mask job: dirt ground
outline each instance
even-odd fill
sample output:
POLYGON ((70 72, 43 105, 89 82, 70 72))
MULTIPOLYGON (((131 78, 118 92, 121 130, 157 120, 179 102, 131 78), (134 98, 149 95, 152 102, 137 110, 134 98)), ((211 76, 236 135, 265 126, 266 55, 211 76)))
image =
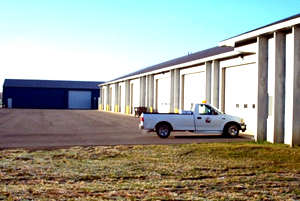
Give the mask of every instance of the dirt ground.
POLYGON ((39 149, 75 146, 80 145, 84 146, 95 145, 118 145, 141 144, 175 144, 216 142, 249 141, 252 139, 244 136, 232 139, 225 138, 221 136, 204 136, 187 133, 172 133, 168 139, 161 139, 153 132, 149 133, 138 130, 138 118, 130 116, 96 111, 98 110, 53 110, 19 109, 0 109, 0 148, 22 148, 39 149))

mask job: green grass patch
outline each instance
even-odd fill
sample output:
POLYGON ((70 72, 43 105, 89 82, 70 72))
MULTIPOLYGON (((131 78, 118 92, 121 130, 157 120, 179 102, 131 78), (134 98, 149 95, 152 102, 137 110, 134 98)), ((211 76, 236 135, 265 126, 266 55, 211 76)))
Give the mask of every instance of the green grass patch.
POLYGON ((279 200, 300 199, 300 148, 290 148, 284 145, 261 144, 251 143, 218 143, 210 144, 123 146, 74 147, 67 149, 33 151, 20 149, 14 150, 0 150, 0 200, 125 200, 279 200))

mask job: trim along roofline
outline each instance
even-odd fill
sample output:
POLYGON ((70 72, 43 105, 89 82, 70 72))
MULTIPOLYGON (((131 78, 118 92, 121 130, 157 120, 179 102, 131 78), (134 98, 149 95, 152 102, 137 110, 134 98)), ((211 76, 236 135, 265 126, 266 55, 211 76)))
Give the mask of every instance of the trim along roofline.
POLYGON ((185 56, 178 58, 152 66, 142 69, 124 76, 115 79, 98 85, 99 86, 103 86, 120 82, 127 80, 132 80, 144 76, 166 72, 174 69, 183 68, 187 67, 201 64, 209 61, 216 60, 224 59, 230 57, 247 54, 256 54, 253 52, 251 53, 242 51, 241 49, 234 49, 236 43, 241 42, 252 40, 261 35, 269 34, 279 30, 284 30, 289 29, 294 26, 300 23, 300 13, 292 16, 258 28, 241 34, 224 40, 220 42, 218 47, 211 48, 211 49, 218 48, 222 49, 223 48, 227 49, 226 51, 217 53, 212 55, 206 55, 198 58, 190 59, 197 54, 201 54, 201 52, 209 51, 210 49, 205 50, 195 53, 191 55, 185 56), (176 60, 182 60, 182 62, 176 62, 176 60), (233 48, 230 50, 229 48, 233 48))
POLYGON ((144 73, 126 77, 119 79, 111 81, 106 82, 102 84, 97 85, 99 86, 103 86, 116 83, 125 81, 126 80, 130 80, 145 76, 153 74, 157 74, 169 71, 174 69, 183 68, 190 66, 192 66, 205 63, 205 62, 214 60, 223 59, 228 57, 232 57, 244 54, 243 52, 239 51, 232 51, 212 56, 200 59, 198 59, 184 63, 179 64, 152 71, 151 71, 144 73))
POLYGON ((284 29, 288 27, 291 27, 295 25, 300 24, 300 14, 298 14, 275 22, 256 29, 249 31, 219 42, 219 46, 228 46, 235 47, 236 43, 239 42, 243 41, 250 40, 257 37, 257 36, 275 32, 275 31, 284 29))

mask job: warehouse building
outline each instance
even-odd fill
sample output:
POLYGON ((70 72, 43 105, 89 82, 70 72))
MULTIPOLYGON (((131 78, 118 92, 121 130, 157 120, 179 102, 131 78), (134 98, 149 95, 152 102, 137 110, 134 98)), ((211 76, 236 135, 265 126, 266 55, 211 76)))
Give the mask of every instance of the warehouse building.
POLYGON ((243 117, 247 124, 247 133, 253 134, 257 141, 267 141, 277 143, 284 143, 292 145, 300 145, 300 23, 300 14, 290 17, 239 35, 220 42, 218 46, 143 69, 100 85, 102 96, 99 108, 102 110, 130 114, 134 113, 134 107, 146 107, 148 111, 169 112, 175 112, 190 109, 192 103, 200 103, 204 101, 213 105, 226 113, 243 117))
POLYGON ((5 79, 3 87, 3 103, 4 107, 11 108, 20 108, 43 109, 98 109, 99 88, 98 85, 104 82, 71 81, 38 80, 7 79, 5 79))

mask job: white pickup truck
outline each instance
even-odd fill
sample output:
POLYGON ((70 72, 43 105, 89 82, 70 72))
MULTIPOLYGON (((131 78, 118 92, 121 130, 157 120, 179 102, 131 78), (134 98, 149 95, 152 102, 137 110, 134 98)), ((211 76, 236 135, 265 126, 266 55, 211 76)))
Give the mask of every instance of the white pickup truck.
POLYGON ((208 104, 195 104, 192 111, 184 111, 178 114, 172 113, 143 113, 140 117, 140 121, 139 128, 150 131, 156 131, 157 135, 162 138, 167 138, 170 134, 171 131, 188 131, 196 133, 207 134, 222 134, 229 137, 234 137, 238 136, 240 130, 244 131, 246 130, 246 126, 243 119, 238 117, 222 113, 212 106, 208 104))

